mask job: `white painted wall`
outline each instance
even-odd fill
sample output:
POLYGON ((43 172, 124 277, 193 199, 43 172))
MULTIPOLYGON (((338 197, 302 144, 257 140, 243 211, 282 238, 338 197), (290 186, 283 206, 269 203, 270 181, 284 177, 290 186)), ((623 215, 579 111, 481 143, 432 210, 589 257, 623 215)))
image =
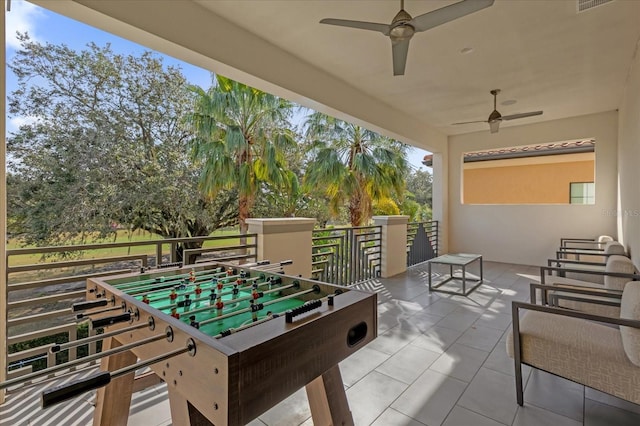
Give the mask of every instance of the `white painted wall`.
POLYGON ((515 127, 503 127, 496 135, 487 131, 449 137, 449 252, 465 252, 482 254, 485 260, 532 265, 544 265, 549 257, 554 257, 561 237, 591 237, 603 234, 616 236, 617 180, 617 146, 618 114, 614 111, 515 127), (469 151, 532 144, 545 143, 591 137, 596 138, 596 205, 462 205, 461 200, 462 153, 469 151))
POLYGON ((619 111, 619 121, 618 162, 620 180, 619 194, 618 227, 621 242, 626 246, 636 266, 640 266, 640 41, 636 47, 635 59, 630 70, 623 99, 619 111))

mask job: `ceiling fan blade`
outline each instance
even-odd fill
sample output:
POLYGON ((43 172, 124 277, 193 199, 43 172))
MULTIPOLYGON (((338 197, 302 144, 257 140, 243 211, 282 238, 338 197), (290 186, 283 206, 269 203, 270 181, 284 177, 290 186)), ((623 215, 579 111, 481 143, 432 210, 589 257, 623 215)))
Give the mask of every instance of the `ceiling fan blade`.
POLYGON ((500 121, 501 120, 497 120, 495 121, 489 122, 490 128, 490 132, 493 133, 497 133, 499 129, 500 121))
POLYGON ((487 121, 485 120, 482 120, 478 121, 472 121, 462 122, 452 123, 451 125, 471 124, 474 123, 487 123, 487 121))
POLYGON ((410 39, 405 39, 405 40, 394 42, 392 42, 393 66, 393 70, 394 76, 400 75, 404 75, 410 39))
POLYGON ((380 32, 385 35, 388 36, 390 32, 390 26, 386 24, 374 23, 370 22, 347 20, 328 18, 324 18, 319 23, 326 24, 347 27, 352 28, 361 29, 380 32))
POLYGON ((472 13, 473 13, 493 5, 494 0, 464 0, 457 3, 414 17, 409 23, 409 25, 413 26, 416 32, 422 32, 472 13))
POLYGON ((502 116, 502 120, 510 120, 524 118, 533 116, 542 115, 544 111, 536 111, 534 112, 530 112, 515 114, 504 116, 502 116))

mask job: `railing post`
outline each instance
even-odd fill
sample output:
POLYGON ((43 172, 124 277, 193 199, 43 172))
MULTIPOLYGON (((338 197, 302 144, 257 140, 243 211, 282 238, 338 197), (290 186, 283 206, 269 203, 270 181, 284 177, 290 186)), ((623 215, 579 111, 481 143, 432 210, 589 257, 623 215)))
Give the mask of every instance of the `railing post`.
POLYGON ((398 215, 396 216, 374 216, 373 219, 375 225, 381 226, 381 277, 385 278, 393 276, 406 271, 407 267, 407 256, 406 252, 407 236, 407 227, 409 216, 398 215))
POLYGON ((309 218, 253 218, 245 220, 248 225, 248 233, 257 233, 257 260, 268 260, 272 262, 277 262, 285 260, 292 260, 294 264, 288 265, 284 268, 286 275, 300 275, 306 278, 312 275, 312 232, 317 219, 309 218))
MULTIPOLYGON (((2 236, 2 243, 0 247, 0 277, 0 343, 1 347, 0 352, 0 382, 7 380, 7 355, 8 351, 7 340, 7 324, 8 314, 7 310, 8 294, 7 279, 6 234, 7 200, 6 187, 6 143, 5 139, 6 129, 6 114, 2 114, 0 121, 0 137, 2 141, 0 144, 0 166, 2 178, 2 183, 0 191, 0 232, 2 236)), ((0 98, 6 99, 6 60, 5 48, 1 50, 0 57, 0 78, 3 82, 0 86, 0 98)), ((0 389, 0 403, 3 403, 5 398, 5 391, 0 389)), ((5 31, 1 32, 0 39, 5 46, 5 31)), ((5 13, 3 10, 2 15, 2 28, 5 29, 5 13)))

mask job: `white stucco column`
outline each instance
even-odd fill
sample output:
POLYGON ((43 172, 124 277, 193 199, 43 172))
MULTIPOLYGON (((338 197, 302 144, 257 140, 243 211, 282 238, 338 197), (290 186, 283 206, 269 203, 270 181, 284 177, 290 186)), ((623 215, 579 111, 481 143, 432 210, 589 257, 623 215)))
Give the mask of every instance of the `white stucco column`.
POLYGON ((268 260, 274 263, 286 260, 292 260, 293 264, 285 266, 284 270, 287 275, 300 275, 305 278, 311 277, 312 267, 312 232, 317 219, 310 218, 255 218, 245 220, 248 225, 248 233, 257 233, 257 260, 268 260))
POLYGON ((399 215, 395 216, 373 216, 374 224, 382 227, 381 256, 381 276, 384 278, 390 277, 406 271, 407 265, 407 227, 409 216, 399 215))

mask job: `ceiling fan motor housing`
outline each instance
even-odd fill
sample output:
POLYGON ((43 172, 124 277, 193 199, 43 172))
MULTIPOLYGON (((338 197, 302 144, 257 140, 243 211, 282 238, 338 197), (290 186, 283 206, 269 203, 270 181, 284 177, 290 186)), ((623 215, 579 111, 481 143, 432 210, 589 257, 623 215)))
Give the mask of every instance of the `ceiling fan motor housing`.
POLYGON ((402 9, 396 15, 393 19, 391 25, 390 23, 391 28, 389 34, 393 42, 394 41, 400 41, 411 38, 415 32, 415 28, 408 23, 413 19, 406 11, 402 9))

